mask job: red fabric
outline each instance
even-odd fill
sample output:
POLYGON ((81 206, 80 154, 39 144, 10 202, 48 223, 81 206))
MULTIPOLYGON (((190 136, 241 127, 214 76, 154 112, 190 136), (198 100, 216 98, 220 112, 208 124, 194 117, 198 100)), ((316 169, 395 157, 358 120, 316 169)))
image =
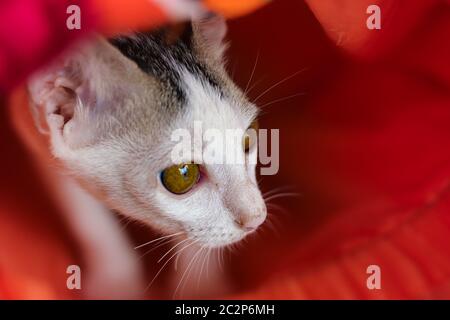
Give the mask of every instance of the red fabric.
MULTIPOLYGON (((266 188, 292 184, 301 195, 298 199, 279 200, 289 213, 279 214, 277 228, 284 235, 278 239, 268 232, 261 241, 253 241, 235 261, 234 275, 241 280, 241 289, 249 293, 233 297, 245 298, 450 298, 450 142, 450 44, 446 40, 450 31, 450 7, 447 1, 398 1, 376 0, 382 11, 382 30, 372 31, 365 28, 365 5, 373 1, 308 1, 332 42, 339 41, 334 36, 341 31, 344 38, 339 51, 333 51, 306 7, 299 3, 277 4, 249 19, 247 35, 240 31, 244 26, 236 26, 233 55, 252 61, 257 47, 261 42, 259 69, 253 79, 267 75, 274 82, 304 67, 310 68, 299 76, 274 90, 258 102, 263 103, 304 90, 304 95, 266 108, 262 126, 281 129, 281 170, 278 176, 264 178, 266 188), (366 269, 371 263, 381 267, 382 290, 368 290, 366 269), (280 16, 285 13, 283 22, 271 25, 274 38, 252 32, 280 16), (248 33, 255 35, 250 42, 248 33)), ((255 90, 254 97, 262 90, 255 90)))

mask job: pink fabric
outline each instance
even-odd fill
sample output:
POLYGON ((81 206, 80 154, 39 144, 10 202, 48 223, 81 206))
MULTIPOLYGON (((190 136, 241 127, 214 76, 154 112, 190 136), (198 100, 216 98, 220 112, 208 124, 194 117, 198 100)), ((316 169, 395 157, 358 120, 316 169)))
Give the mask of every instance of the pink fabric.
POLYGON ((93 28, 92 10, 87 4, 88 0, 79 0, 75 2, 81 9, 81 30, 69 30, 66 26, 66 19, 70 16, 66 12, 68 6, 75 3, 67 0, 1 0, 0 5, 0 19, 1 23, 0 34, 0 92, 6 92, 21 81, 29 73, 46 62, 62 50, 66 45, 93 28))

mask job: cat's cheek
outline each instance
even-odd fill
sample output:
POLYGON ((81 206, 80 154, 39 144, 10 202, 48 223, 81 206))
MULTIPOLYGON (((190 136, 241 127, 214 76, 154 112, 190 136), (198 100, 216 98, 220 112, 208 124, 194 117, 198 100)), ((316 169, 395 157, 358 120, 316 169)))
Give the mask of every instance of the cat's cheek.
POLYGON ((144 184, 148 183, 148 187, 149 189, 158 191, 160 186, 160 179, 159 175, 153 176, 153 175, 149 177, 151 178, 147 178, 147 181, 144 180, 143 184, 144 184))

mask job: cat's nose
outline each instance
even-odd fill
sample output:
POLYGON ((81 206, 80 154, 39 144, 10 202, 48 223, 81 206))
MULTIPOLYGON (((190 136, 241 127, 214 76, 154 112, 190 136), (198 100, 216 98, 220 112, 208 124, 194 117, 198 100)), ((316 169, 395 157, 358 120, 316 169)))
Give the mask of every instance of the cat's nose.
POLYGON ((251 215, 245 214, 239 215, 234 221, 239 227, 246 231, 252 231, 256 229, 264 222, 266 217, 266 213, 265 210, 261 210, 256 214, 251 215))

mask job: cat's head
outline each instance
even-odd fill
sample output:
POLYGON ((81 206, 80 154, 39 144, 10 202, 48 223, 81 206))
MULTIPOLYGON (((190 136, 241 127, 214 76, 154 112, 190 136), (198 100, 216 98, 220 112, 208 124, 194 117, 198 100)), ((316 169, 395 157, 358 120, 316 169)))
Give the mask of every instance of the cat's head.
MULTIPOLYGON (((238 241, 258 227, 266 218, 266 207, 255 178, 257 143, 246 147, 239 143, 235 151, 243 157, 243 163, 209 163, 195 164, 195 158, 174 162, 172 150, 181 143, 173 140, 173 133, 182 128, 194 138, 195 124, 200 125, 203 133, 211 129, 218 134, 233 130, 243 136, 257 116, 257 109, 233 83, 225 72, 223 59, 226 25, 221 17, 213 17, 202 21, 195 22, 179 32, 163 30, 151 35, 139 34, 112 40, 96 39, 73 50, 71 54, 35 76, 29 85, 32 109, 38 123, 49 136, 53 155, 88 189, 121 213, 142 221, 166 233, 182 233, 202 245, 213 247, 222 246, 238 241)), ((211 145, 205 142, 200 153, 206 153, 211 145)))

